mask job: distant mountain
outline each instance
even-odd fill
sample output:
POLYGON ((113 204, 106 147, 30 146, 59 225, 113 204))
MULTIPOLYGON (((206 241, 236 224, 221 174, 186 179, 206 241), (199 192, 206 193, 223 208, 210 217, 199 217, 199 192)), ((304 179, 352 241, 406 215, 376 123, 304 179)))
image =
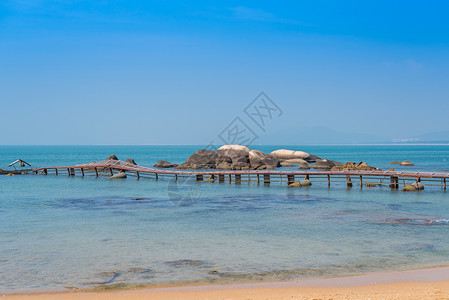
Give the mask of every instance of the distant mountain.
POLYGON ((318 127, 291 129, 287 129, 280 132, 273 133, 260 136, 258 142, 264 144, 282 144, 286 145, 291 144, 359 144, 384 143, 390 142, 389 139, 369 134, 345 132, 338 132, 323 126, 318 126, 318 127))

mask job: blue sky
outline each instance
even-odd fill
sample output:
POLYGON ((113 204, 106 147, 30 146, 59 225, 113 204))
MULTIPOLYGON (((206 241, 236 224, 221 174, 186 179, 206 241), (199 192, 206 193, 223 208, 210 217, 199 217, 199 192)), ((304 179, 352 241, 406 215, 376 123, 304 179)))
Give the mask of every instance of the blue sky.
POLYGON ((244 117, 243 109, 263 90, 283 109, 283 115, 269 123, 266 132, 255 132, 260 136, 277 136, 276 141, 299 145, 308 141, 294 140, 293 132, 321 125, 339 132, 355 132, 391 138, 410 137, 428 132, 449 130, 448 113, 449 85, 449 4, 444 1, 245 1, 44 1, 0 1, 0 98, 2 117, 0 144, 205 144, 212 140, 237 116, 244 117))

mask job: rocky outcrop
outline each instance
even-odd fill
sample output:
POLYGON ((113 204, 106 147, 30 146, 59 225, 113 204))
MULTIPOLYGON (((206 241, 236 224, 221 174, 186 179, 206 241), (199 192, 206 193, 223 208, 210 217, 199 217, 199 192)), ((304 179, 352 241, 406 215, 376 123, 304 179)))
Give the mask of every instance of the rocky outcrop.
POLYGON ((401 191, 404 191, 409 192, 422 190, 424 189, 424 185, 420 182, 416 182, 414 183, 406 186, 401 189, 401 191))
POLYGON ((225 145, 216 150, 217 157, 216 164, 217 168, 221 169, 240 170, 247 170, 250 168, 250 164, 249 155, 250 151, 247 147, 239 145, 225 145))
POLYGON ((308 162, 303 159, 298 158, 294 159, 291 159, 283 160, 283 162, 295 165, 295 164, 300 165, 304 163, 306 163, 308 162))
POLYGON ((355 171, 353 170, 362 171, 372 171, 379 170, 378 168, 370 166, 367 163, 363 162, 356 163, 352 162, 348 162, 343 165, 339 166, 337 165, 331 168, 333 169, 330 170, 335 171, 355 171))
POLYGON ((394 162, 390 162, 390 164, 398 164, 398 165, 402 163, 399 161, 392 161, 394 162))
POLYGON ((310 180, 302 180, 298 182, 294 182, 288 185, 288 187, 302 187, 311 186, 312 184, 310 180))
POLYGON ((255 170, 264 169, 274 169, 280 165, 279 160, 261 151, 255 150, 251 150, 249 153, 249 161, 251 169, 257 169, 255 170))
POLYGON ((178 166, 178 164, 174 164, 167 161, 166 161, 161 160, 157 162, 154 166, 156 168, 174 168, 178 166))
POLYGON ((216 167, 216 163, 218 156, 216 152, 211 150, 203 149, 199 149, 201 150, 198 150, 193 154, 182 164, 176 167, 178 169, 215 169, 216 167))
POLYGON ((105 159, 108 160, 118 160, 117 156, 112 154, 113 155, 111 155, 107 158, 105 159))
POLYGON ((325 159, 319 159, 321 160, 317 160, 317 162, 311 167, 315 169, 326 170, 330 170, 334 167, 338 165, 344 165, 339 162, 325 159))
POLYGON ((399 164, 402 166, 414 166, 414 164, 409 161, 404 161, 399 164))
POLYGON ((282 149, 272 151, 269 155, 279 160, 298 159, 302 159, 306 161, 307 162, 314 162, 316 161, 320 158, 318 157, 302 151, 297 151, 282 149))
POLYGON ((370 182, 368 182, 364 185, 367 187, 376 187, 377 185, 377 184, 370 182))
POLYGON ((297 168, 302 170, 306 170, 310 169, 310 166, 305 162, 306 163, 303 163, 297 168))
POLYGON ((135 159, 127 158, 125 162, 126 163, 133 165, 137 165, 137 163, 133 160, 135 159))

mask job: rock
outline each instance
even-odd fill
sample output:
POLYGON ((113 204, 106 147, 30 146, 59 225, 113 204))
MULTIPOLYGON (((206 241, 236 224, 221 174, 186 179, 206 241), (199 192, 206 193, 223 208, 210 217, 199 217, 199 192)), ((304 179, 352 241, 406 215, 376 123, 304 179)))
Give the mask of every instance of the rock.
POLYGON ((127 158, 125 162, 126 163, 134 165, 138 165, 137 164, 134 160, 135 159, 127 158))
POLYGON ((297 168, 302 170, 306 170, 310 169, 310 166, 305 162, 306 163, 303 163, 297 168))
POLYGON ((166 161, 161 160, 157 162, 153 167, 160 168, 174 168, 178 166, 178 164, 171 163, 167 161, 166 161))
POLYGON ((288 163, 291 164, 298 164, 300 165, 304 163, 308 163, 303 159, 298 158, 296 159, 291 159, 283 160, 282 162, 288 163))
POLYGON ((394 162, 390 162, 390 164, 401 164, 401 162, 399 161, 392 161, 394 162))
POLYGON ((298 182, 294 182, 288 185, 288 187, 302 187, 311 186, 312 184, 310 180, 302 180, 298 182))
POLYGON ((249 153, 249 161, 251 169, 273 169, 279 166, 280 165, 279 160, 261 151, 255 150, 251 150, 249 153))
POLYGON ((404 187, 400 190, 403 191, 409 192, 413 191, 417 191, 417 188, 415 186, 411 185, 408 185, 404 187))
POLYGON ((216 161, 218 157, 217 153, 214 151, 206 149, 201 149, 199 150, 198 150, 193 154, 182 164, 176 167, 178 169, 215 169, 216 167, 216 161))
POLYGON ((370 182, 368 182, 364 185, 367 187, 376 187, 377 185, 377 184, 370 182))
POLYGON ((390 169, 387 170, 393 172, 395 171, 394 168, 390 168, 390 169))
POLYGON ((297 159, 302 159, 306 161, 307 162, 311 162, 315 161, 320 158, 319 157, 311 155, 308 153, 301 151, 296 151, 283 149, 279 149, 272 152, 268 155, 280 160, 297 159))
POLYGON ((424 185, 420 182, 416 182, 411 185, 416 188, 418 190, 422 190, 424 189, 424 185))
POLYGON ((112 179, 117 179, 126 178, 127 176, 125 172, 120 172, 118 173, 113 175, 108 178, 112 179))
POLYGON ((243 170, 248 170, 250 166, 249 155, 250 151, 247 147, 239 145, 225 145, 216 150, 217 158, 216 164, 220 169, 243 170))
POLYGON ((330 170, 335 171, 355 171, 353 170, 367 171, 378 170, 377 168, 367 165, 367 163, 363 162, 356 163, 352 162, 348 162, 343 165, 339 166, 337 165, 331 168, 333 169, 330 170))
POLYGON ((118 160, 117 156, 115 155, 111 155, 107 158, 105 159, 107 160, 118 160))
POLYGON ((399 164, 402 166, 414 166, 414 164, 409 161, 403 161, 403 162, 399 164))
POLYGON ((322 160, 319 160, 311 167, 315 169, 327 170, 331 170, 336 165, 335 161, 333 161, 325 159, 320 159, 322 160))
POLYGON ((281 161, 280 163, 281 167, 294 167, 294 165, 285 161, 281 161))

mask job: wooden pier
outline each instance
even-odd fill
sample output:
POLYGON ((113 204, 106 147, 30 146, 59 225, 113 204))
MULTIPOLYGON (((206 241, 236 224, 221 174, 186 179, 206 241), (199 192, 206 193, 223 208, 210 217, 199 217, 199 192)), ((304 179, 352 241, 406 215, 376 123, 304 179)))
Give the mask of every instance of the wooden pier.
POLYGON ((268 185, 275 182, 287 185, 294 182, 306 179, 314 183, 318 182, 325 183, 329 186, 334 183, 344 184, 348 187, 352 187, 356 185, 363 186, 387 186, 393 189, 398 189, 402 186, 410 185, 415 182, 421 182, 427 186, 434 186, 441 187, 445 192, 449 177, 449 173, 423 172, 372 171, 288 171, 266 170, 246 170, 248 171, 232 170, 191 171, 185 170, 165 170, 145 167, 118 160, 107 160, 103 161, 71 166, 55 167, 46 167, 36 168, 31 171, 35 174, 53 175, 84 176, 111 176, 120 172, 124 173, 128 176, 133 176, 139 178, 149 178, 157 180, 162 179, 179 180, 187 177, 197 181, 207 181, 223 183, 227 181, 239 184, 243 182, 253 182, 268 185))

